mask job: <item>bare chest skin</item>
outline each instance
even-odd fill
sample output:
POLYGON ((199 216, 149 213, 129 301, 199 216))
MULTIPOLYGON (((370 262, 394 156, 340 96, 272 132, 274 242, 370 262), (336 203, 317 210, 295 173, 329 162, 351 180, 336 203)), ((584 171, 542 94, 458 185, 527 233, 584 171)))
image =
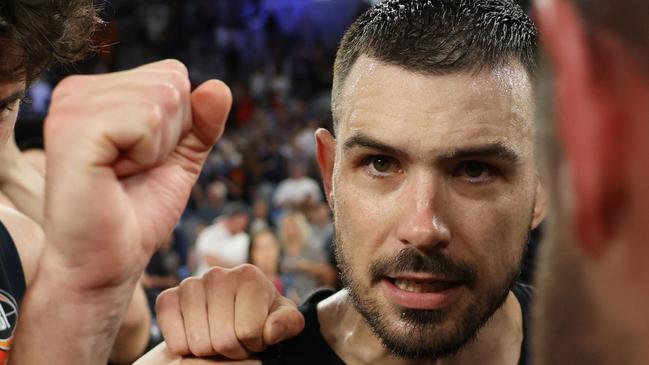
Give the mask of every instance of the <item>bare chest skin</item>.
POLYGON ((510 292, 509 296, 504 305, 500 308, 480 331, 474 341, 467 344, 465 348, 452 358, 433 360, 412 360, 397 358, 384 348, 380 342, 371 331, 362 317, 354 308, 345 289, 318 304, 318 318, 322 335, 336 354, 348 365, 455 365, 470 364, 499 365, 515 365, 519 362, 523 337, 523 318, 521 308, 514 294, 510 292))

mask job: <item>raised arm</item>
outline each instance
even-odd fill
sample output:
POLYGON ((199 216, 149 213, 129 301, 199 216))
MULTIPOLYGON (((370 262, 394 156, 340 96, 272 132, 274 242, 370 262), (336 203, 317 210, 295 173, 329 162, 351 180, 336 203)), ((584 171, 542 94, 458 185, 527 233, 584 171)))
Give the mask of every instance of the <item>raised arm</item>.
POLYGON ((215 81, 207 82, 191 94, 187 69, 177 61, 163 61, 130 71, 98 76, 79 76, 67 79, 55 89, 45 131, 48 166, 46 186, 45 229, 48 241, 35 279, 25 298, 22 309, 24 321, 19 322, 15 344, 10 357, 10 364, 106 364, 123 315, 127 309, 137 282, 153 252, 168 237, 178 220, 208 152, 221 134, 231 102, 230 92, 224 84, 215 81))

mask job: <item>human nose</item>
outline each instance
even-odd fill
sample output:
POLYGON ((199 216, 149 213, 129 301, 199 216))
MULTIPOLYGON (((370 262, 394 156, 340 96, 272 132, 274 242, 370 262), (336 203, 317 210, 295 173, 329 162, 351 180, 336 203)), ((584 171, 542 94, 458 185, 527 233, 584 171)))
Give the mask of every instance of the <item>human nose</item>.
POLYGON ((433 175, 429 173, 412 180, 404 192, 404 207, 397 231, 398 238, 404 244, 411 245, 423 251, 430 251, 446 247, 451 242, 451 232, 444 218, 444 194, 443 187, 438 183, 433 175))

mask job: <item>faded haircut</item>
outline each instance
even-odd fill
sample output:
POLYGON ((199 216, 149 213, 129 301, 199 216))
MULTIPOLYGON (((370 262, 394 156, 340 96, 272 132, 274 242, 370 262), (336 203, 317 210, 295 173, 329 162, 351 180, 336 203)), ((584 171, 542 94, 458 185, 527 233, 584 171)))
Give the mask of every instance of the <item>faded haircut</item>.
POLYGON ((461 72, 479 72, 485 69, 492 69, 517 62, 524 66, 531 78, 535 73, 535 59, 537 40, 537 31, 532 21, 513 0, 385 0, 370 9, 356 20, 343 36, 335 61, 332 100, 334 128, 338 125, 338 113, 344 82, 357 59, 361 56, 366 56, 391 65, 399 66, 407 70, 428 75, 440 75, 461 72))
POLYGON ((81 60, 89 55, 93 49, 91 37, 97 26, 102 23, 97 16, 95 7, 92 0, 1 0, 0 8, 0 81, 19 81, 23 80, 30 82, 53 63, 67 64, 81 60))

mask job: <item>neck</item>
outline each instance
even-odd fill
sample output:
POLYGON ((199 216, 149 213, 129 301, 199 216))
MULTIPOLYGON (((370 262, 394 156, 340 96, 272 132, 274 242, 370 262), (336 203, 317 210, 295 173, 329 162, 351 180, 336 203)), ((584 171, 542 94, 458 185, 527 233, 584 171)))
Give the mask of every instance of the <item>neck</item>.
POLYGON ((523 320, 521 308, 514 294, 510 292, 507 300, 494 314, 485 326, 479 332, 475 340, 468 343, 462 350, 452 357, 440 359, 405 359, 397 357, 390 353, 373 333, 361 314, 356 310, 352 303, 346 288, 318 304, 318 318, 323 336, 331 348, 346 364, 353 365, 375 364, 384 365, 456 365, 477 363, 487 365, 515 365, 519 362, 521 346, 523 338, 523 320))

